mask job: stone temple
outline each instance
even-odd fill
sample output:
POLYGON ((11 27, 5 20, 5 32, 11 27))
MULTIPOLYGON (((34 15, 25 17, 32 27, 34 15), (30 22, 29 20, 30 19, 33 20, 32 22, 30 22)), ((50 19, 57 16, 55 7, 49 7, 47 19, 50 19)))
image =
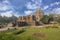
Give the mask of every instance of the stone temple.
POLYGON ((39 8, 37 8, 35 13, 33 15, 21 16, 18 18, 17 23, 18 21, 18 26, 35 26, 40 25, 40 20, 43 16, 43 13, 41 9, 39 8))

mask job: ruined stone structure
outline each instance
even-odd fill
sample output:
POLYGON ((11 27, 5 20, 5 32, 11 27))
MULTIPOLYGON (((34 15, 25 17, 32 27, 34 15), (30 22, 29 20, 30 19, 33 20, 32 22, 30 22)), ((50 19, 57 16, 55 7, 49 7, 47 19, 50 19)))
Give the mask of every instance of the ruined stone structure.
POLYGON ((43 13, 39 7, 33 15, 21 16, 19 17, 17 21, 18 21, 18 26, 35 26, 41 24, 39 23, 41 18, 42 18, 43 14, 43 13))

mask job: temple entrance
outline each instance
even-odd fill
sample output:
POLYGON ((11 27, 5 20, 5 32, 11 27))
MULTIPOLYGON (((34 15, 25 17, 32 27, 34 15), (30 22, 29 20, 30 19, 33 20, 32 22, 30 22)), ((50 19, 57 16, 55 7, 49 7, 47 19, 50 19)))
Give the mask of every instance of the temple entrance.
POLYGON ((19 22, 18 25, 19 27, 23 26, 27 26, 29 25, 25 22, 19 22))

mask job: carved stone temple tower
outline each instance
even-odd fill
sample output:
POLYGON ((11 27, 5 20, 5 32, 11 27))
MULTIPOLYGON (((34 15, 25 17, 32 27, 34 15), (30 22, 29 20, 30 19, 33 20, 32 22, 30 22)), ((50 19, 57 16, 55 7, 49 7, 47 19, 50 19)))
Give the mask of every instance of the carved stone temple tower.
POLYGON ((39 23, 41 18, 43 17, 43 13, 41 9, 39 8, 37 8, 35 13, 33 15, 21 16, 18 18, 17 23, 18 21, 18 26, 35 26, 39 23))

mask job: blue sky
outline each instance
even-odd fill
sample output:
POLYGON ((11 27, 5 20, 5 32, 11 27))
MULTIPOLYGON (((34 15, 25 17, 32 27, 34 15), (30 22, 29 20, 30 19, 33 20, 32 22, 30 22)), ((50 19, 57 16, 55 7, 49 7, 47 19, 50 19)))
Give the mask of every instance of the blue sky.
POLYGON ((46 14, 50 13, 48 12, 58 13, 59 15, 60 11, 60 0, 0 0, 0 14, 3 16, 8 16, 8 17, 12 16, 13 13, 15 16, 20 16, 33 14, 36 10, 37 8, 41 8, 42 11, 46 14))

